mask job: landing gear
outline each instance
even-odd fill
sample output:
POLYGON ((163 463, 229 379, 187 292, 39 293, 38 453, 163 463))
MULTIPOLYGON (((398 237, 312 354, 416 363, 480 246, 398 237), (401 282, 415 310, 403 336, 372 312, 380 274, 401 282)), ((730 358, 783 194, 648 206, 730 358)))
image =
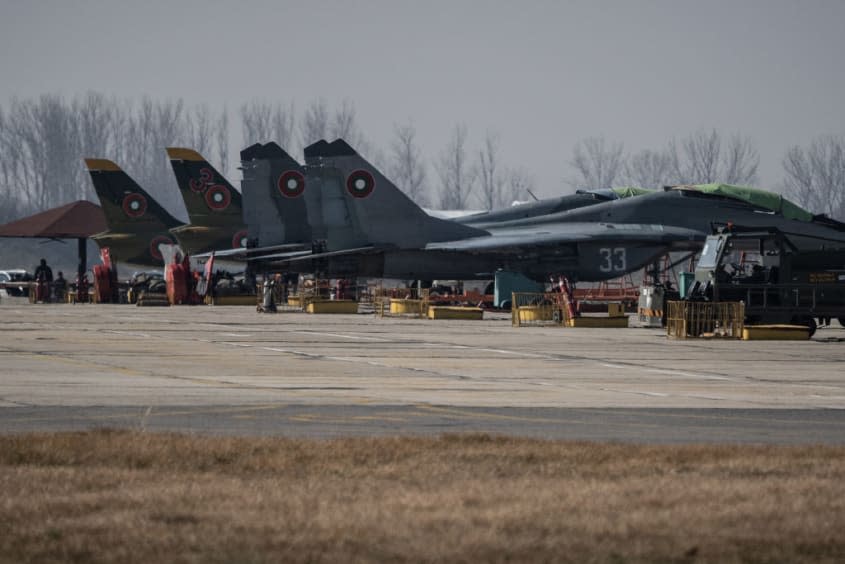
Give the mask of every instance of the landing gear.
POLYGON ((794 317, 791 322, 796 325, 804 325, 808 327, 809 331, 809 336, 812 337, 816 331, 817 325, 815 318, 807 316, 803 316, 799 317, 794 317))

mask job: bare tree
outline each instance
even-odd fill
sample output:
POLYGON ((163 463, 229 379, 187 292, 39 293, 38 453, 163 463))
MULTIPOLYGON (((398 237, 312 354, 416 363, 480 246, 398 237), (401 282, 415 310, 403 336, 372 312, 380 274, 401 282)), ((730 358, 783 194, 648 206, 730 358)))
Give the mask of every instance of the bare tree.
POLYGON ((623 145, 619 142, 608 147, 603 137, 592 137, 579 142, 573 150, 573 159, 570 163, 576 172, 576 176, 567 183, 574 187, 603 188, 611 188, 620 177, 624 169, 623 145))
POLYGON ((498 168, 498 156, 499 140, 498 135, 488 132, 486 136, 484 145, 478 154, 477 168, 480 178, 480 188, 479 199, 483 208, 489 210, 500 207, 507 204, 506 188, 507 184, 505 176, 498 168))
POLYGON ((277 104, 272 113, 272 132, 274 140, 288 152, 295 152, 294 143, 295 109, 292 101, 287 107, 283 107, 282 104, 277 104))
POLYGON ((328 136, 329 130, 329 115, 327 105, 325 100, 321 98, 312 101, 306 109, 300 127, 301 142, 303 147, 307 146, 328 136))
POLYGON ((261 142, 261 143, 272 140, 272 121, 273 109, 271 104, 267 102, 257 100, 253 100, 242 105, 240 111, 243 138, 246 145, 261 142))
POLYGON ((723 180, 729 184, 748 185, 757 183, 757 171, 759 164, 759 154, 749 138, 736 134, 731 137, 722 159, 723 167, 723 180))
POLYGON ((224 176, 227 176, 229 148, 229 124, 228 111, 225 105, 224 106, 218 120, 216 131, 217 135, 217 155, 219 170, 224 176))
POLYGON ((346 98, 339 109, 335 110, 333 117, 328 127, 328 133, 333 138, 342 138, 354 148, 360 154, 364 156, 379 168, 384 168, 381 166, 385 160, 384 156, 367 138, 361 131, 356 120, 356 110, 354 104, 346 98))
POLYGON ((2 177, 0 181, 0 221, 4 222, 18 217, 20 205, 20 185, 15 189, 17 182, 17 163, 18 157, 14 148, 16 144, 10 121, 4 109, 0 106, 0 173, 2 177))
POLYGON ((182 100, 157 101, 146 97, 138 102, 109 98, 98 92, 89 92, 68 101, 57 95, 47 95, 27 100, 13 99, 8 109, 0 108, 0 199, 0 217, 34 212, 79 198, 96 198, 82 160, 86 157, 103 157, 113 159, 165 206, 179 213, 183 208, 164 150, 165 146, 189 144, 203 152, 210 152, 216 135, 221 164, 225 168, 228 151, 228 118, 225 109, 219 122, 206 106, 187 108, 182 100))
POLYGON ((185 117, 186 133, 190 147, 203 155, 209 155, 211 150, 214 136, 215 127, 209 107, 205 104, 194 107, 192 111, 187 112, 185 117))
POLYGON ((759 155, 750 140, 737 134, 731 138, 725 151, 722 150, 722 136, 713 128, 711 131, 701 130, 689 135, 680 142, 680 149, 674 140, 669 144, 669 153, 672 159, 673 174, 678 184, 700 184, 720 182, 731 184, 754 184, 757 178, 756 174, 759 163, 759 155))
POLYGON ((673 182, 672 171, 672 156, 666 152, 660 152, 646 149, 632 155, 627 160, 625 166, 625 183, 638 187, 651 188, 658 188, 673 182))
POLYGON ((507 184, 506 199, 510 201, 503 202, 506 204, 513 204, 516 200, 533 198, 533 191, 535 186, 535 182, 533 177, 525 167, 518 167, 511 169, 506 172, 507 184))
POLYGON ((394 125, 394 140, 391 147, 392 153, 392 162, 388 169, 392 179, 401 190, 420 206, 428 206, 428 197, 426 183, 426 171, 424 162, 421 157, 419 148, 416 144, 416 130, 410 122, 404 125, 394 125))
POLYGON ((84 169, 82 159, 86 157, 101 157, 109 154, 110 149, 115 146, 118 132, 122 123, 119 117, 120 108, 115 98, 110 99, 101 93, 89 92, 80 98, 76 99, 71 103, 71 109, 76 126, 76 144, 79 152, 76 166, 71 169, 75 175, 76 180, 78 197, 93 201, 97 201, 96 195, 84 169))
POLYGON ((249 144, 261 142, 275 141, 289 152, 294 152, 294 135, 295 113, 292 101, 287 107, 280 103, 273 104, 265 101, 253 100, 242 105, 240 109, 241 121, 244 143, 249 144))
POLYGON ((345 98, 340 108, 336 110, 329 128, 330 135, 335 138, 342 138, 352 145, 356 144, 359 133, 356 121, 356 110, 354 104, 349 100, 345 98))
POLYGON ((36 100, 12 100, 8 121, 10 128, 12 147, 7 144, 6 149, 10 150, 17 187, 23 190, 24 201, 22 206, 26 210, 43 210, 59 203, 65 203, 74 199, 78 193, 78 176, 73 172, 82 166, 78 156, 77 128, 69 107, 59 95, 42 95, 36 100))
POLYGON ((845 137, 826 135, 814 139, 807 149, 796 146, 790 147, 782 161, 785 174, 784 191, 792 197, 801 205, 817 213, 823 213, 845 221, 845 137))
POLYGON ((439 201, 440 207, 444 209, 466 209, 475 184, 477 173, 467 157, 465 146, 467 137, 467 129, 465 125, 459 124, 454 128, 450 142, 442 153, 439 161, 438 172, 441 182, 441 189, 439 201))

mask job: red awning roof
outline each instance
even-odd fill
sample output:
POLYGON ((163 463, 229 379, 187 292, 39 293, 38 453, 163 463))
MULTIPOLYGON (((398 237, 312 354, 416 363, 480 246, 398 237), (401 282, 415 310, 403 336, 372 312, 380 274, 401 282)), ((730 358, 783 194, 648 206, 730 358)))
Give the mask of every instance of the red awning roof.
POLYGON ((69 238, 84 238, 107 229, 105 217, 101 207, 87 201, 81 200, 58 207, 24 218, 0 226, 0 237, 69 238))

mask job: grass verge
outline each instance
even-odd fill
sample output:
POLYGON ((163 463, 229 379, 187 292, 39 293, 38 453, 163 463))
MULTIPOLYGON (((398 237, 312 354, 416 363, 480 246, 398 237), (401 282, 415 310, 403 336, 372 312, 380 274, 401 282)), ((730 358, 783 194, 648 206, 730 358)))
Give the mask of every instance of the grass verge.
POLYGON ((0 560, 7 562, 185 562, 372 561, 774 562, 845 561, 845 447, 653 446, 562 442, 469 435, 417 438, 307 440, 276 438, 223 438, 106 430, 89 432, 0 436, 0 560))

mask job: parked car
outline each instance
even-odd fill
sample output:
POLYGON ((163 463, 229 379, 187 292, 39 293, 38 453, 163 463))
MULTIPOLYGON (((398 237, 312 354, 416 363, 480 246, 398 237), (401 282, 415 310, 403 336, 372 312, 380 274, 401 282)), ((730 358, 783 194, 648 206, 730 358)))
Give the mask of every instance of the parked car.
POLYGON ((0 283, 5 283, 6 285, 5 290, 7 295, 19 297, 21 296, 25 297, 29 294, 28 286, 22 285, 18 286, 13 283, 18 282, 28 282, 34 279, 32 275, 23 269, 12 269, 8 270, 0 270, 0 283))

